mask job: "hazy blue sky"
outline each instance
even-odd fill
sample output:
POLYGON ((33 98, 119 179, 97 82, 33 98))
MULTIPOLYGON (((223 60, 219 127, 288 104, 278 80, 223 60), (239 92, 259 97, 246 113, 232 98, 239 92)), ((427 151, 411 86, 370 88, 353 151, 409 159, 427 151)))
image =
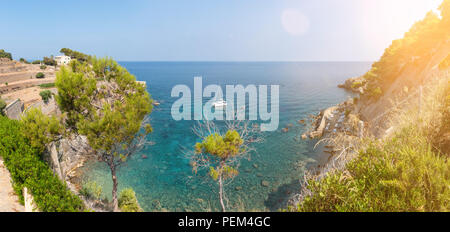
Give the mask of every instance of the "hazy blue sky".
POLYGON ((0 47, 12 52, 15 59, 22 57, 34 59, 53 54, 57 55, 60 48, 67 47, 87 53, 102 56, 108 55, 118 60, 139 61, 317 61, 369 61, 376 60, 393 39, 400 38, 414 22, 422 18, 430 10, 437 7, 442 0, 244 0, 213 0, 115 1, 111 0, 103 1, 5 1, 1 0, 0 27, 0 47))

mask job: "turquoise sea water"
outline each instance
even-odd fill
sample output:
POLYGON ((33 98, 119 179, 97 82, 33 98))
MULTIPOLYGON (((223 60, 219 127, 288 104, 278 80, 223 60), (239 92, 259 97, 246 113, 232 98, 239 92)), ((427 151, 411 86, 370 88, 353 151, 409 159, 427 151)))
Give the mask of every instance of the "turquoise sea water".
MULTIPOLYGON (((193 87, 193 76, 203 76, 203 87, 208 84, 226 85, 231 84, 280 85, 280 125, 277 131, 264 133, 265 141, 256 146, 256 153, 251 154, 251 160, 243 160, 239 168, 240 174, 224 188, 231 207, 235 206, 242 210, 264 210, 273 211, 283 206, 287 198, 291 193, 299 190, 299 181, 305 168, 316 166, 327 157, 313 150, 314 141, 302 141, 299 137, 305 129, 297 121, 344 100, 352 94, 336 87, 347 78, 360 75, 369 69, 370 63, 358 62, 235 62, 120 62, 139 80, 147 81, 148 91, 161 105, 155 107, 151 115, 151 123, 155 131, 147 138, 155 143, 133 157, 118 170, 119 189, 130 187, 134 189, 141 205, 145 211, 167 210, 172 211, 219 211, 218 196, 218 186, 203 172, 194 174, 182 149, 192 147, 199 140, 192 131, 195 121, 174 121, 171 116, 171 105, 178 98, 171 98, 170 94, 173 86, 181 83, 193 87), (293 124, 294 128, 285 133, 280 130, 288 124, 293 124), (261 181, 267 181, 269 186, 262 186, 261 181), (144 153, 148 159, 141 158, 144 153)), ((101 163, 91 163, 85 166, 85 179, 95 181, 103 186, 105 196, 110 198, 112 184, 109 169, 101 163)))

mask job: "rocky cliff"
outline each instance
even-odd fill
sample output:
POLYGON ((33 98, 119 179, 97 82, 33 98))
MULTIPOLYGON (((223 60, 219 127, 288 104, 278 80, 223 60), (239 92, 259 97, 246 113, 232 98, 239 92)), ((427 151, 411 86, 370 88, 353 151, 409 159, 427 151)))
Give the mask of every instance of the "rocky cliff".
POLYGON ((78 135, 69 138, 65 138, 53 143, 49 144, 47 148, 47 152, 44 154, 44 158, 50 166, 54 173, 58 175, 60 179, 66 182, 71 190, 77 191, 77 186, 80 182, 79 177, 79 169, 90 157, 93 153, 92 149, 88 144, 87 137, 78 135))

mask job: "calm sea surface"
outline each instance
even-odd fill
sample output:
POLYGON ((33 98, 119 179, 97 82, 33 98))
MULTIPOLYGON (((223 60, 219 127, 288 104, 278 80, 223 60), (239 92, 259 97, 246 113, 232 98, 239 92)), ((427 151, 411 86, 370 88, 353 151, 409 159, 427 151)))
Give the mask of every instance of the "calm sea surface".
MULTIPOLYGON (((280 125, 277 131, 264 133, 265 142, 256 146, 256 153, 251 154, 251 160, 243 160, 239 168, 240 174, 224 188, 230 205, 241 210, 262 210, 273 211, 284 205, 288 195, 299 190, 299 182, 305 169, 316 165, 325 158, 313 149, 314 141, 303 141, 299 138, 305 129, 297 121, 348 98, 351 94, 335 87, 347 78, 361 75, 370 68, 370 63, 360 62, 259 62, 137 62, 121 62, 137 79, 147 82, 149 92, 161 105, 155 107, 151 115, 151 123, 155 131, 147 138, 155 143, 133 157, 118 171, 119 189, 131 187, 135 190, 140 204, 145 211, 219 211, 218 196, 218 186, 203 172, 194 175, 183 150, 194 146, 199 140, 192 131, 195 121, 174 121, 171 116, 171 105, 177 99, 170 96, 172 87, 181 83, 193 87, 193 76, 203 76, 203 87, 208 84, 226 85, 231 84, 280 85, 280 125), (295 125, 287 134, 280 130, 289 124, 295 125), (262 186, 261 181, 267 181, 269 186, 262 186), (141 157, 145 154, 147 159, 141 157)), ((91 163, 85 166, 85 181, 95 181, 103 187, 105 197, 110 198, 112 185, 109 169, 101 163, 91 163)))

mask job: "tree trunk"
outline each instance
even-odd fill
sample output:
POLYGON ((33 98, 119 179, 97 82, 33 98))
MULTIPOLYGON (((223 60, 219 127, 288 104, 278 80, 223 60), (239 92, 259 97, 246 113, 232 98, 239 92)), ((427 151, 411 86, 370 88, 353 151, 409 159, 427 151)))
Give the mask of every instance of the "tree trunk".
POLYGON ((223 200, 223 186, 222 175, 219 175, 219 195, 220 201, 222 208, 222 212, 226 212, 225 207, 223 200))
POLYGON ((116 168, 113 164, 111 165, 110 166, 112 176, 113 184, 112 194, 112 198, 114 210, 114 212, 119 212, 118 202, 117 193, 117 189, 118 183, 116 175, 116 168))

